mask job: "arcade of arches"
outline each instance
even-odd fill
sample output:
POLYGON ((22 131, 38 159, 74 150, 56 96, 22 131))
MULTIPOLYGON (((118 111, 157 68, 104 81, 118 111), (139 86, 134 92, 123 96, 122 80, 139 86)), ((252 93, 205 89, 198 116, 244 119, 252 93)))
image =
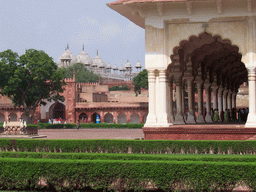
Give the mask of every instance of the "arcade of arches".
POLYGON ((81 123, 96 123, 96 115, 98 114, 100 118, 100 122, 109 123, 145 123, 145 122, 147 115, 147 111, 141 111, 133 110, 123 111, 118 110, 108 111, 103 111, 95 109, 96 110, 85 110, 81 109, 77 112, 76 113, 77 119, 81 119, 81 123))
MULTIPOLYGON (((213 123, 211 114, 213 109, 218 110, 219 112, 236 108, 236 97, 239 86, 243 83, 248 81, 248 73, 244 63, 241 61, 242 57, 238 47, 232 44, 230 40, 224 39, 217 35, 213 37, 210 33, 204 32, 196 36, 191 36, 188 40, 180 42, 180 46, 175 47, 171 56, 170 55, 171 61, 166 70, 148 70, 149 85, 149 89, 156 89, 156 83, 163 94, 161 106, 161 110, 167 111, 165 115, 159 111, 162 116, 158 116, 156 105, 154 102, 149 103, 149 115, 146 123, 152 126, 165 126, 167 127, 172 124, 184 124, 207 123, 213 123), (188 99, 187 106, 188 108, 187 115, 185 115, 185 99, 184 92, 185 86, 187 89, 188 99), (195 87, 197 91, 197 104, 195 101, 195 87), (204 103, 203 93, 205 93, 206 102, 204 103), (196 104, 197 106, 197 117, 195 114, 196 104), (174 100, 174 95, 175 93, 175 103, 174 100)), ((154 101, 158 95, 150 91, 150 96, 154 101)))

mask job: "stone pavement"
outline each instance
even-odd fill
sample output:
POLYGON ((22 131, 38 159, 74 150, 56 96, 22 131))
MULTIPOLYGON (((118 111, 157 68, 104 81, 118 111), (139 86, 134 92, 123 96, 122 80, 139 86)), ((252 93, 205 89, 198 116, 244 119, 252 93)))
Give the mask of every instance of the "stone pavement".
POLYGON ((47 135, 47 139, 131 139, 144 138, 144 133, 143 135, 142 129, 99 129, 93 128, 95 129, 78 129, 80 130, 74 129, 39 129, 38 131, 39 135, 47 135))

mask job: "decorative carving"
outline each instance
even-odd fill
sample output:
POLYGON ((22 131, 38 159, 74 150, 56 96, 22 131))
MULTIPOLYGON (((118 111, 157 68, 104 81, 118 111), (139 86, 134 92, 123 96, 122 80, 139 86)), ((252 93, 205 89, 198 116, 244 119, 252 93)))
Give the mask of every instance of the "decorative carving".
POLYGON ((247 0, 248 4, 248 12, 252 12, 252 0, 247 0))
POLYGON ((193 10, 193 1, 188 1, 186 2, 188 14, 191 15, 192 15, 192 10, 193 12, 192 8, 193 10))
POLYGON ((163 7, 162 3, 158 3, 157 5, 157 9, 160 16, 163 16, 163 7))
POLYGON ((222 12, 222 0, 217 0, 217 10, 218 14, 221 14, 222 12))

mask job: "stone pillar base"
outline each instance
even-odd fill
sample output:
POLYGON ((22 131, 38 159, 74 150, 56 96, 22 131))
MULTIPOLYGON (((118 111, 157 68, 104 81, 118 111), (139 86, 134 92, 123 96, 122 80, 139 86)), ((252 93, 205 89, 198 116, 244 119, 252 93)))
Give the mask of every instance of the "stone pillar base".
POLYGON ((252 113, 249 113, 248 116, 247 121, 245 125, 245 127, 256 127, 256 114, 252 113))
POLYGON ((174 125, 175 124, 186 124, 184 120, 184 118, 182 114, 177 114, 175 117, 174 125))
POLYGON ((213 121, 211 117, 211 115, 207 114, 205 118, 205 121, 208 123, 213 123, 213 121))
POLYGON ((197 123, 205 123, 206 122, 203 115, 202 114, 198 114, 197 121, 196 119, 197 123))
POLYGON ((172 123, 176 122, 175 121, 174 115, 172 114, 169 115, 170 121, 172 123))
POLYGON ((143 126, 146 127, 155 127, 156 123, 156 115, 151 113, 148 113, 148 114, 145 125, 143 126))
POLYGON ((191 114, 189 114, 187 118, 187 119, 186 123, 189 124, 196 124, 195 117, 195 115, 191 114))

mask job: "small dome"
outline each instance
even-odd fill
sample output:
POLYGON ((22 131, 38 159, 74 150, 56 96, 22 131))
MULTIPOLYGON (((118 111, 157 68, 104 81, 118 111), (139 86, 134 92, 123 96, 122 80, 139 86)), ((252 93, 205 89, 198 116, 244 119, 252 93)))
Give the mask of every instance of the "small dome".
POLYGON ((139 61, 138 61, 135 66, 137 68, 141 68, 142 67, 139 61))
POLYGON ((125 68, 132 68, 130 63, 127 59, 127 62, 125 66, 125 68))
POLYGON ((97 54, 96 56, 93 60, 93 66, 103 67, 104 69, 105 65, 105 63, 97 54))
POLYGON ((106 66, 105 62, 102 60, 102 62, 97 66, 100 68, 105 68, 106 66))
POLYGON ((106 68, 109 69, 111 69, 112 68, 110 64, 108 64, 106 68))
POLYGON ((123 66, 120 66, 122 67, 118 70, 122 71, 126 71, 125 70, 123 66))
POLYGON ((60 59, 71 59, 71 57, 68 51, 67 50, 61 55, 60 59))
POLYGON ((113 68, 114 70, 118 70, 118 66, 117 68, 116 63, 113 68))
POLYGON ((82 51, 82 52, 78 54, 77 58, 77 62, 80 63, 82 63, 86 65, 90 65, 89 66, 93 64, 93 60, 92 59, 86 52, 82 51))
POLYGON ((77 59, 76 56, 71 53, 71 65, 73 65, 77 63, 77 59))
POLYGON ((57 62, 58 67, 62 67, 61 57, 60 56, 57 62))

